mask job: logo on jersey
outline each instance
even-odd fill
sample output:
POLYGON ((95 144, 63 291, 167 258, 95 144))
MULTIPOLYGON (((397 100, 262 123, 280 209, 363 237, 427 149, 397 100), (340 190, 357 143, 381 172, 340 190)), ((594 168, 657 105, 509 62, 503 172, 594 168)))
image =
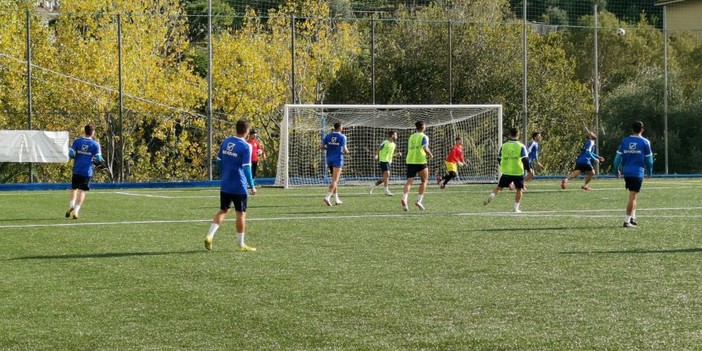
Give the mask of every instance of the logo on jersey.
POLYGON ((238 157, 238 155, 237 153, 233 151, 235 147, 235 143, 231 142, 229 142, 226 146, 224 151, 223 149, 222 153, 225 155, 236 157, 238 157))
POLYGON ((637 143, 633 142, 629 143, 629 149, 632 150, 636 149, 637 147, 637 143))

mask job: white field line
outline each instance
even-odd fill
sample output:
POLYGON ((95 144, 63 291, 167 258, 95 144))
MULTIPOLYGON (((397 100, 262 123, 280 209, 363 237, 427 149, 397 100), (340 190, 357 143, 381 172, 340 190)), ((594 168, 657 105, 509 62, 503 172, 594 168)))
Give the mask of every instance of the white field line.
MULTIPOLYGON (((424 213, 408 214, 404 213, 390 214, 344 215, 337 214, 321 216, 311 216, 247 218, 247 221, 302 221, 327 220, 331 218, 338 220, 376 219, 433 216, 462 216, 485 217, 569 217, 592 218, 620 218, 625 210, 621 209, 601 209, 599 210, 573 210, 551 211, 526 211, 518 214, 511 212, 476 212, 454 213, 424 213)), ((99 222, 77 222, 45 224, 0 225, 0 229, 21 228, 54 227, 103 226, 112 225, 149 225, 210 222, 212 219, 191 219, 189 220, 155 220, 133 221, 99 222)), ((698 210, 702 210, 702 207, 690 207, 686 208, 637 208, 638 213, 644 212, 698 210)), ((696 218, 702 218, 702 214, 696 215, 682 214, 670 215, 647 214, 645 218, 685 218, 689 219, 696 218)), ((233 217, 225 221, 234 221, 233 217)))

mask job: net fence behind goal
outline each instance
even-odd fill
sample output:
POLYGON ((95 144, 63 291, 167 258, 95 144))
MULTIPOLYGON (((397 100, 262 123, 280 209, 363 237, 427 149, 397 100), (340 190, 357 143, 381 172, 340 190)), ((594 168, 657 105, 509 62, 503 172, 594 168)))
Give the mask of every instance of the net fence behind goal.
POLYGON ((330 176, 326 160, 326 152, 319 147, 324 136, 332 131, 334 123, 341 122, 350 154, 345 155, 340 184, 370 185, 382 175, 378 163, 374 157, 382 142, 387 139, 389 131, 395 131, 398 135, 396 152, 403 155, 393 159, 391 171, 391 182, 396 183, 404 182, 406 178, 405 158, 408 138, 415 130, 415 121, 424 121, 427 126, 425 133, 429 139, 429 147, 435 158, 428 161, 432 181, 436 175, 443 175, 445 171, 444 160, 457 137, 462 137, 466 166, 458 169, 458 177, 451 182, 458 183, 488 183, 497 181, 497 154, 502 141, 502 105, 286 105, 281 126, 279 158, 275 185, 284 187, 301 186, 328 185, 330 176))

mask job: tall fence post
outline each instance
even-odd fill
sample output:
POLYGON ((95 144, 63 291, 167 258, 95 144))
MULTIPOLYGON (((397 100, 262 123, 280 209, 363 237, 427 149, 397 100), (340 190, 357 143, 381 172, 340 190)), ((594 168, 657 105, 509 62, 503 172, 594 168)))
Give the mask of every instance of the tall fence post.
POLYGON ((528 32, 527 7, 527 1, 523 0, 523 22, 522 35, 523 57, 523 83, 522 92, 523 104, 522 108, 523 120, 523 140, 526 145, 528 142, 528 75, 528 40, 527 36, 528 32))
POLYGON ((452 38, 452 23, 450 18, 447 23, 448 27, 447 29, 448 31, 448 95, 449 93, 448 103, 451 104, 453 103, 453 61, 452 38))
POLYGON ((208 112, 207 121, 207 138, 208 176, 208 180, 213 180, 212 150, 213 138, 213 101, 212 103, 213 90, 212 73, 213 75, 212 50, 212 0, 208 0, 208 64, 207 81, 208 87, 207 108, 208 112))
POLYGON ((665 174, 669 174, 669 154, 668 156, 669 148, 668 123, 668 103, 669 95, 668 68, 669 70, 668 61, 668 48, 669 40, 668 42, 667 15, 667 5, 663 5, 663 23, 664 45, 664 97, 663 101, 664 115, 664 147, 665 169, 665 174))
POLYGON ((371 86, 372 104, 376 104, 376 89, 375 84, 376 86, 375 71, 375 59, 376 55, 375 51, 376 47, 375 39, 376 23, 375 15, 371 18, 372 23, 371 38, 371 86))
MULTIPOLYGON (((600 128, 600 111, 599 92, 600 88, 599 75, 599 64, 598 33, 598 6, 596 2, 594 5, 594 51, 593 49, 594 54, 593 58, 594 62, 594 92, 595 118, 595 132, 599 134, 600 128)), ((599 146, 599 138, 595 139, 596 146, 596 150, 599 154, 600 151, 599 146)), ((598 174, 600 170, 600 164, 598 161, 595 166, 598 174)))
POLYGON ((291 17, 291 50, 291 84, 292 102, 293 104, 297 103, 297 98, 295 88, 296 83, 295 78, 296 74, 295 69, 296 62, 295 57, 295 50, 296 52, 295 43, 295 16, 294 13, 291 17))
POLYGON ((123 154, 124 156, 123 116, 123 98, 124 94, 123 77, 123 58, 122 35, 122 18, 121 14, 117 14, 117 23, 118 57, 118 102, 119 108, 118 112, 119 116, 118 121, 118 133, 119 137, 116 149, 119 154, 117 155, 118 165, 117 181, 121 183, 124 179, 123 167, 124 163, 123 154))
MULTIPOLYGON (((28 8, 26 11, 26 58, 27 80, 27 106, 28 128, 30 131, 32 128, 32 116, 33 112, 32 99, 32 64, 31 35, 31 20, 30 11, 28 8)), ((32 164, 33 163, 29 162, 28 167, 29 183, 33 183, 33 171, 32 164)))

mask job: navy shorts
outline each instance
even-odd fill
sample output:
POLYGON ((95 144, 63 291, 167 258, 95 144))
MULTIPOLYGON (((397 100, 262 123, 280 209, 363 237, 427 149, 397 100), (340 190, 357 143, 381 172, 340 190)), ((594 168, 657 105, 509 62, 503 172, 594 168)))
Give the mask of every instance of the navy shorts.
POLYGON ((643 178, 635 177, 624 177, 625 183, 625 188, 631 191, 638 192, 636 193, 640 192, 642 186, 643 180, 643 178))
POLYGON ((517 176, 511 175, 507 175, 503 174, 500 178, 498 183, 498 187, 500 188, 504 188, 509 187, 509 186, 513 182, 516 189, 523 189, 524 187, 524 176, 522 175, 517 176))
POLYGON ((387 162, 379 162, 379 166, 382 172, 389 172, 391 168, 391 163, 387 162))
POLYGON ((343 166, 343 164, 340 165, 336 164, 328 163, 330 164, 327 164, 330 175, 334 174, 333 173, 333 169, 336 168, 342 168, 343 166))
POLYGON ((593 172, 594 170, 594 169, 591 164, 580 164, 576 163, 575 168, 577 170, 583 173, 593 172))
POLYGON ((407 164, 407 175, 406 173, 407 178, 414 178, 417 174, 423 170, 428 168, 427 164, 407 164))
POLYGON ((240 212, 246 212, 247 206, 247 195, 233 194, 222 192, 220 191, 220 210, 226 210, 230 209, 232 204, 234 205, 235 211, 240 212))
POLYGON ((72 182, 71 189, 79 189, 85 191, 89 191, 89 186, 91 179, 91 177, 77 174, 73 174, 72 177, 71 184, 72 182))

